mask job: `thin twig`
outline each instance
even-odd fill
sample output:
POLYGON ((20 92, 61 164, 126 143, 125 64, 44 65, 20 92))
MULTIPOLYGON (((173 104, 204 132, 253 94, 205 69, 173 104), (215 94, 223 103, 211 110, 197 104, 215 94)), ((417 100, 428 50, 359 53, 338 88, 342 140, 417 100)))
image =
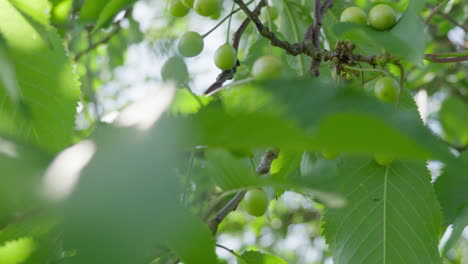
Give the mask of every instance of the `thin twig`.
POLYGON ((234 250, 228 248, 220 244, 216 244, 216 246, 223 249, 227 251, 233 255, 239 260, 243 263, 245 264, 246 263, 245 260, 243 260, 241 256, 237 254, 234 250))
POLYGON ((434 7, 433 9, 426 19, 425 18, 424 24, 428 24, 432 17, 440 11, 440 9, 450 0, 445 0, 436 5, 435 9, 434 7))
POLYGON ((425 60, 427 60, 436 63, 446 63, 457 62, 468 61, 468 55, 459 57, 454 57, 442 58, 434 56, 431 55, 433 54, 425 54, 425 60))
MULTIPOLYGON (((316 49, 320 49, 320 33, 322 25, 322 21, 323 17, 327 11, 331 6, 333 4, 333 0, 325 0, 323 4, 320 0, 315 0, 314 20, 313 27, 311 31, 312 35, 312 44, 316 49)), ((311 64, 309 68, 309 73, 316 77, 320 75, 319 69, 321 61, 321 58, 312 57, 311 64)))
POLYGON ((218 204, 228 196, 232 194, 234 192, 229 191, 228 192, 224 192, 218 196, 213 200, 209 204, 204 212, 201 217, 203 220, 207 219, 209 215, 218 204))
MULTIPOLYGON (((101 120, 99 112, 98 101, 94 88, 93 81, 94 78, 93 73, 91 67, 91 58, 87 57, 85 65, 86 71, 86 75, 88 87, 88 92, 92 102, 93 102, 94 110, 96 118, 98 122, 101 120)), ((87 41, 89 46, 93 46, 91 34, 92 28, 88 26, 87 31, 87 41)))
POLYGON ((229 213, 237 209, 237 208, 239 204, 242 200, 245 195, 246 191, 240 191, 212 218, 209 220, 208 225, 213 234, 216 234, 219 225, 229 213))
POLYGON ((106 36, 102 39, 96 42, 95 42, 91 45, 90 45, 85 49, 76 53, 74 60, 77 61, 84 55, 95 49, 101 45, 106 43, 110 41, 114 36, 118 34, 121 29, 120 23, 115 22, 114 25, 113 30, 106 36))
MULTIPOLYGON (((247 191, 240 191, 219 211, 216 214, 216 215, 209 220, 208 225, 213 234, 216 234, 219 225, 225 218, 228 214, 236 209, 243 198, 246 192, 247 191)), ((272 161, 278 157, 278 150, 273 149, 266 152, 263 157, 259 165, 255 171, 259 174, 265 174, 269 172, 272 161)))
POLYGON ((126 9, 124 14, 123 17, 119 20, 114 22, 112 31, 106 36, 102 39, 90 45, 85 49, 76 53, 74 60, 77 61, 84 55, 95 49, 101 45, 106 43, 110 41, 113 37, 119 33, 121 29, 121 23, 122 21, 130 16, 132 12, 132 8, 127 8, 129 9, 126 9))
MULTIPOLYGON (((235 14, 241 10, 242 9, 238 8, 234 10, 233 10, 218 22, 214 27, 204 34, 201 36, 204 38, 210 34, 226 21, 228 19, 229 19, 235 14)), ((249 5, 255 1, 253 0, 252 0, 245 4, 248 5, 249 5)))

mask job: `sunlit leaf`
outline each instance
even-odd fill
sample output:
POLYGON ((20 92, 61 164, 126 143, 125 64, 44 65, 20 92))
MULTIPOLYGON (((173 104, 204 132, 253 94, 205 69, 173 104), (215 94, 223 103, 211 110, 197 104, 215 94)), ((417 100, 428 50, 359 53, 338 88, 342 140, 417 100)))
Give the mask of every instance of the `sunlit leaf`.
MULTIPOLYGON (((259 263, 266 264, 287 264, 287 262, 280 258, 276 256, 272 255, 268 253, 257 251, 252 251, 251 250, 244 252, 241 256, 242 260, 244 260, 246 264, 261 264, 259 263)), ((239 262, 238 262, 240 264, 244 264, 239 262)))
POLYGON ((350 160, 341 169, 346 182, 342 187, 349 204, 343 208, 327 209, 323 219, 323 231, 334 257, 334 263, 358 264, 371 263, 400 263, 404 262, 419 263, 441 263, 437 247, 439 235, 441 231, 442 215, 426 169, 424 164, 413 164, 396 160, 388 167, 378 166, 375 162, 350 160))
POLYGON ((37 22, 33 25, 24 17, 22 12, 26 13, 29 8, 22 10, 12 5, 6 0, 0 0, 0 29, 9 48, 8 52, 14 64, 21 93, 22 103, 17 106, 7 100, 7 96, 4 91, 0 89, 0 132, 6 135, 31 142, 51 152, 56 152, 71 143, 75 122, 76 105, 79 93, 77 78, 72 67, 71 62, 67 56, 62 42, 53 30, 37 22), (47 33, 47 39, 43 38, 43 33, 36 30, 40 28, 47 33))

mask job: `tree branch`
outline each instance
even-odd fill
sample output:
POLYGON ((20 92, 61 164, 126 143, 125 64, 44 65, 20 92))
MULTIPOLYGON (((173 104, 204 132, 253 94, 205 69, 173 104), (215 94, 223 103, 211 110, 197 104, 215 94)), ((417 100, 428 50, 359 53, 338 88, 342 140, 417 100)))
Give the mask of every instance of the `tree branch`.
MULTIPOLYGON (((320 33, 322 25, 322 21, 323 17, 327 11, 331 6, 333 4, 333 0, 326 0, 322 5, 321 0, 315 0, 314 21, 313 26, 311 30, 311 38, 313 46, 317 49, 320 49, 320 33)), ((309 72, 314 76, 319 76, 319 69, 321 61, 321 58, 312 57, 311 64, 309 68, 309 72)))
MULTIPOLYGON (((211 94, 223 86, 226 81, 233 79, 237 69, 241 65, 238 59, 235 65, 232 69, 222 71, 217 77, 215 82, 204 92, 205 96, 211 94)), ((238 50, 241 38, 245 30, 252 20, 248 16, 242 23, 234 34, 233 37, 233 44, 232 44, 236 51, 238 50)), ((258 5, 254 8, 253 14, 257 16, 259 15, 261 10, 265 5, 265 1, 261 0, 258 5)))
MULTIPOLYGON (((261 22, 258 16, 262 7, 265 6, 265 0, 261 0, 255 9, 251 11, 243 0, 233 0, 247 16, 246 18, 233 37, 233 45, 238 51, 240 38, 251 20, 253 22, 259 34, 270 41, 271 45, 282 49, 288 54, 294 56, 303 54, 313 58, 309 70, 315 77, 319 75, 318 69, 322 61, 328 61, 332 59, 338 59, 338 63, 337 72, 339 72, 339 65, 348 65, 352 66, 357 64, 357 62, 364 62, 374 67, 378 65, 384 65, 388 63, 398 63, 399 59, 388 54, 369 56, 353 53, 353 46, 343 42, 332 51, 320 48, 320 34, 322 23, 322 19, 326 12, 333 5, 333 0, 324 0, 323 4, 320 0, 315 0, 314 23, 309 27, 304 36, 304 40, 300 42, 294 43, 279 39, 270 29, 261 22)), ((240 63, 238 59, 236 65, 231 69, 223 71, 217 76, 216 81, 203 93, 208 96, 223 87, 223 83, 233 78, 240 63)), ((429 61, 441 63, 451 62, 468 61, 467 56, 458 56, 455 58, 439 58, 427 53, 424 57, 429 61)))
MULTIPOLYGON (((215 216, 209 220, 208 225, 213 234, 216 234, 219 225, 225 218, 228 214, 236 209, 243 198, 246 192, 247 191, 240 191, 218 212, 217 212, 215 216)), ((278 158, 278 150, 273 149, 266 152, 263 157, 259 165, 256 169, 257 174, 264 174, 268 173, 272 163, 274 159, 278 158)))
POLYGON ((128 17, 131 13, 132 9, 130 8, 126 10, 125 9, 125 13, 123 17, 119 20, 114 22, 112 31, 106 36, 100 40, 91 44, 85 49, 76 53, 74 59, 75 63, 77 61, 84 55, 95 49, 101 45, 106 43, 110 41, 113 37, 119 33, 121 29, 121 24, 122 20, 128 17))
POLYGON ((443 57, 435 56, 438 54, 425 54, 425 60, 427 60, 436 63, 446 63, 457 62, 468 61, 468 55, 457 57, 443 57))

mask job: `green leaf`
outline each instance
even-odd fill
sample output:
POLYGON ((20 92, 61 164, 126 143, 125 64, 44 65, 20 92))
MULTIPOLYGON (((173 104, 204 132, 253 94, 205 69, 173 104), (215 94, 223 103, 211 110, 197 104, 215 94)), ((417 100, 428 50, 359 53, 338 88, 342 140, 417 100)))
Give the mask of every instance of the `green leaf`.
POLYGON ((278 158, 273 161, 271 165, 270 171, 272 178, 280 180, 285 180, 291 177, 297 173, 297 170, 300 166, 302 158, 302 152, 297 152, 289 153, 291 152, 280 151, 278 158))
POLYGON ((52 215, 41 213, 39 214, 31 214, 26 218, 9 225, 0 232, 0 246, 5 245, 0 250, 0 263, 10 263, 14 264, 21 263, 50 263, 49 261, 56 260, 62 258, 62 248, 58 244, 62 242, 58 239, 62 232, 55 228, 58 222, 58 218, 52 215), (27 259, 27 262, 21 262, 20 259, 27 259))
POLYGON ((341 169, 346 182, 342 187, 348 202, 347 207, 327 209, 324 214, 323 223, 323 232, 329 245, 336 264, 397 263, 441 263, 437 246, 441 228, 441 215, 439 205, 432 187, 427 169, 420 163, 409 163, 396 160, 388 167, 382 167, 373 162, 349 159, 345 161, 341 169))
MULTIPOLYGON (((6 0, 0 0, 0 30, 9 48, 9 54, 14 64, 21 93, 21 104, 17 106, 7 100, 3 90, 0 90, 0 133, 23 140, 31 142, 51 152, 55 152, 70 144, 74 133, 76 106, 79 94, 78 83, 72 64, 65 51, 62 41, 53 29, 40 23, 41 19, 39 15, 34 16, 30 14, 29 8, 21 9, 15 7, 6 0), (25 17, 25 13, 36 19, 32 20, 25 17), (46 33, 46 38, 42 37, 46 33)), ((43 1, 34 1, 35 4, 45 2, 43 1)))
POLYGON ((440 110, 440 120, 446 139, 458 146, 468 145, 468 122, 466 122, 466 113, 468 113, 468 105, 463 102, 462 100, 457 97, 451 97, 444 101, 440 110))
POLYGON ((53 7, 51 11, 51 23, 59 25, 62 24, 67 24, 70 15, 71 9, 72 11, 73 0, 63 0, 59 1, 55 1, 55 3, 53 3, 53 7))
POLYGON ((256 175, 252 167, 246 159, 238 159, 225 150, 206 150, 208 172, 208 176, 225 191, 254 188, 252 187, 274 187, 280 189, 288 189, 311 194, 319 198, 326 204, 333 207, 342 204, 342 200, 335 185, 330 184, 337 181, 337 176, 335 164, 328 164, 317 170, 310 171, 301 175, 304 177, 263 177, 256 175))
POLYGON ((122 10, 136 2, 136 0, 110 0, 105 6, 102 10, 99 16, 94 29, 96 30, 102 27, 107 27, 115 16, 122 10))
POLYGON ((287 262, 280 258, 270 254, 262 252, 249 250, 250 251, 245 251, 241 256, 241 257, 245 262, 245 264, 287 264, 287 262))
POLYGON ((450 155, 447 148, 424 126, 418 114, 414 110, 397 109, 393 106, 379 101, 350 86, 340 86, 330 83, 304 79, 305 80, 277 80, 257 83, 230 89, 223 96, 223 103, 229 117, 220 117, 215 120, 210 120, 210 124, 216 123, 217 127, 210 126, 213 136, 224 133, 229 133, 229 139, 233 145, 237 139, 246 142, 246 135, 239 134, 241 127, 250 127, 250 133, 257 133, 257 127, 263 131, 264 137, 253 140, 250 144, 263 143, 266 137, 272 137, 271 144, 265 147, 278 146, 275 141, 293 151, 319 151, 326 149, 333 151, 350 152, 361 154, 370 154, 378 152, 392 153, 396 156, 417 159, 425 159, 437 157, 444 159, 450 155), (301 129, 295 135, 303 134, 307 137, 303 140, 288 134, 293 132, 282 131, 284 136, 280 137, 278 131, 287 128, 274 123, 274 119, 284 120, 280 123, 288 122, 301 129), (240 122, 232 126, 230 116, 235 114, 238 118, 241 114, 252 121, 242 126, 240 122), (262 115, 268 115, 272 123, 252 120, 262 115), (294 139, 296 144, 291 144, 294 139), (231 129, 225 129, 226 125, 231 129))
POLYGON ((21 221, 10 224, 0 231, 0 245, 2 245, 9 241, 16 240, 25 237, 30 237, 35 238, 44 236, 50 232, 57 224, 57 218, 50 215, 41 214, 32 216, 21 221))
MULTIPOLYGON (((306 11, 298 8, 292 1, 287 0, 278 1, 281 5, 281 16, 279 16, 280 23, 279 28, 279 32, 283 35, 285 40, 292 42, 300 42, 303 38, 304 34, 311 23, 311 19, 310 16, 306 15, 306 11)), ((289 56, 288 55, 288 59, 295 59, 290 64, 296 69, 300 76, 303 76, 308 66, 307 61, 307 56, 303 55, 299 55, 294 58, 289 56)))
POLYGON ((245 159, 237 159, 226 150, 216 149, 211 150, 207 150, 205 154, 209 171, 209 173, 214 181, 221 189, 226 190, 239 189, 248 186, 254 186, 259 183, 253 167, 248 164, 245 159))
POLYGON ((80 11, 80 14, 79 21, 86 23, 95 23, 99 17, 102 11, 109 2, 109 0, 86 0, 80 11))
MULTIPOLYGON (((0 137, 0 170, 2 173, 0 188, 0 228, 4 223, 4 221, 8 222, 9 218, 16 214, 20 214, 34 206, 39 204, 38 190, 42 174, 50 161, 51 157, 45 153, 37 150, 26 145, 19 144, 11 140, 8 140, 0 137)), ((2 240, 0 234, 0 245, 2 240)))
POLYGON ((36 21, 42 25, 46 25, 48 23, 50 14, 49 12, 50 8, 50 4, 48 1, 44 0, 37 0, 33 1, 25 0, 6 0, 9 2, 19 10, 20 10, 26 14, 31 18, 36 21))
POLYGON ((20 90, 19 85, 16 78, 16 73, 14 65, 10 56, 8 52, 8 46, 7 48, 6 43, 1 34, 0 33, 0 67, 2 70, 0 73, 0 89, 5 90, 10 99, 15 105, 19 103, 20 98, 19 93, 20 95, 20 90))
POLYGON ((263 113, 259 112, 254 114, 246 112, 242 112, 234 113, 228 112, 218 105, 211 104, 193 116, 188 116, 185 121, 185 130, 190 131, 190 137, 182 139, 189 145, 207 145, 211 147, 221 147, 231 149, 237 149, 248 150, 254 147, 267 147, 276 146, 286 151, 290 149, 295 150, 304 148, 308 143, 308 137, 294 122, 268 113, 263 113))
POLYGON ((197 96, 187 89, 177 89, 174 100, 169 110, 171 113, 178 114, 193 114, 197 112, 205 105, 209 102, 211 98, 207 97, 197 96))
POLYGON ((468 186, 468 152, 465 151, 461 156, 452 159, 446 162, 446 166, 444 167, 442 175, 438 177, 435 183, 435 189, 443 210, 445 219, 445 224, 447 225, 451 224, 462 211, 462 210, 468 203, 468 198, 466 190, 466 186, 468 186))
POLYGON ((450 235, 448 239, 443 246, 441 253, 442 256, 446 256, 450 249, 452 249, 460 238, 461 238, 464 230, 467 225, 468 227, 468 206, 467 206, 460 215, 460 216, 456 218, 453 224, 452 229, 450 235))
POLYGON ((181 162, 178 139, 183 138, 185 131, 171 129, 171 121, 164 118, 158 122, 155 130, 145 131, 138 131, 128 128, 100 127, 94 137, 98 151, 83 172, 75 191, 65 204, 65 240, 68 247, 77 250, 78 254, 71 263, 141 263, 155 257, 155 246, 163 246, 172 250, 186 264, 217 263, 215 252, 215 242, 207 226, 197 217, 192 214, 180 204, 180 190, 177 179, 178 166, 181 162), (181 234, 189 235, 191 243, 187 243, 187 237, 181 234))
POLYGON ((13 264, 24 263, 29 257, 35 249, 36 246, 33 239, 27 237, 21 238, 16 240, 7 242, 2 246, 0 246, 0 263, 5 264, 13 264))

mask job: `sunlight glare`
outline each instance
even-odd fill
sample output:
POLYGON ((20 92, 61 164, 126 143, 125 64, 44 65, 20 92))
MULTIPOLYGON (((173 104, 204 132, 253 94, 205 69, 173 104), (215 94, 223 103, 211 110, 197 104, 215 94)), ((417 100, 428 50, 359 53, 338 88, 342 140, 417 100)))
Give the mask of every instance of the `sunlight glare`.
POLYGON ((42 191, 46 199, 58 201, 66 198, 73 190, 79 178, 81 170, 87 165, 96 151, 96 146, 94 142, 89 140, 85 140, 77 144, 66 149, 59 154, 57 156, 48 168, 43 179, 42 191))

